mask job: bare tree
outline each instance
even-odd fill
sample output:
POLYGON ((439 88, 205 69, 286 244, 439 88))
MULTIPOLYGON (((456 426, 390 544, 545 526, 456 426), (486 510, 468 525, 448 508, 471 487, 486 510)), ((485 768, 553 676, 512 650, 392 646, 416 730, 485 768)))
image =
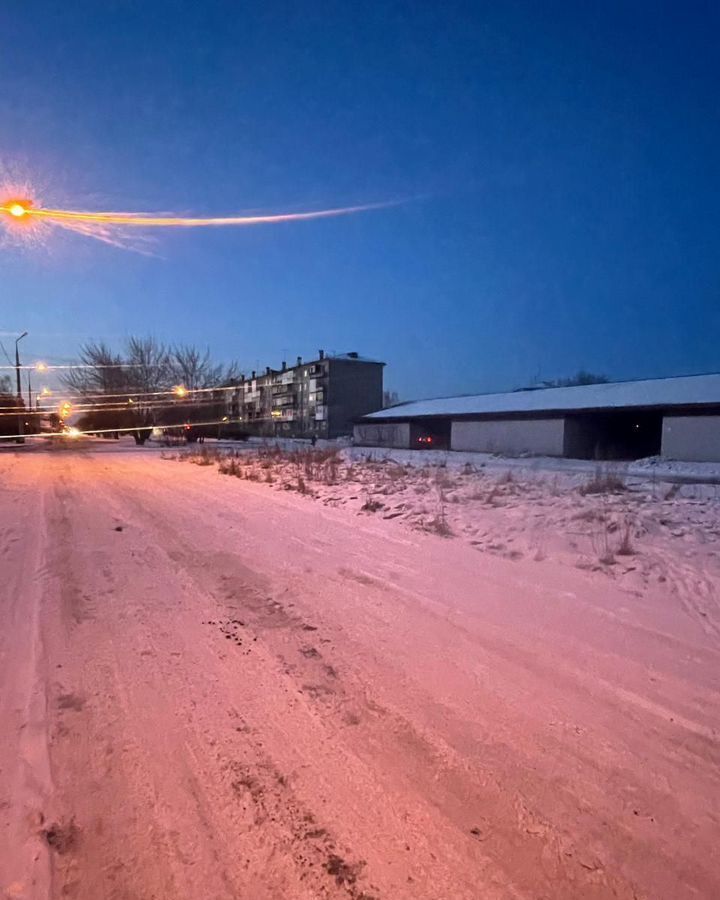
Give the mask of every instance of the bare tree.
POLYGON ((189 392, 216 387, 232 382, 240 370, 235 363, 228 366, 213 363, 208 350, 203 352, 192 346, 182 345, 170 348, 153 337, 133 337, 127 339, 123 354, 117 354, 102 342, 89 342, 80 348, 80 367, 68 370, 61 379, 72 393, 86 400, 91 407, 84 412, 81 421, 84 430, 107 432, 131 431, 139 444, 145 441, 154 425, 166 426, 197 422, 220 421, 224 414, 223 397, 208 393, 193 399, 172 395, 173 388, 181 386, 189 392))
POLYGON ((204 352, 191 345, 174 345, 168 353, 168 364, 172 379, 177 384, 182 384, 189 390, 205 389, 230 383, 239 377, 240 371, 238 365, 234 362, 226 366, 212 362, 207 347, 204 352))
POLYGON ((125 353, 125 361, 127 365, 127 378, 129 386, 135 389, 139 395, 147 394, 168 389, 171 385, 172 378, 169 353, 164 344, 158 342, 154 337, 149 336, 144 338, 134 337, 129 337, 126 342, 125 353))
POLYGON ((91 341, 81 346, 79 354, 79 365, 64 372, 60 377, 61 382, 73 393, 83 396, 121 392, 128 388, 127 375, 122 357, 114 352, 103 342, 95 342, 91 341))
POLYGON ((399 396, 398 392, 385 389, 383 392, 383 408, 385 408, 399 404, 399 396))
POLYGON ((565 387, 589 385, 609 382, 609 378, 602 374, 597 374, 583 370, 579 370, 574 376, 541 382, 540 387, 565 387))

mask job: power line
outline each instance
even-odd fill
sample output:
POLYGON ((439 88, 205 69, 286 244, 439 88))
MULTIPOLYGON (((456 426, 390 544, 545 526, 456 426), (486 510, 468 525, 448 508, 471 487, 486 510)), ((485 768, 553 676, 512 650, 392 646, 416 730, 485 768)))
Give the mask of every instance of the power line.
POLYGON ((2 341, 0 341, 0 348, 2 348, 2 351, 5 356, 13 369, 16 366, 13 366, 12 361, 9 356, 3 345, 2 341))
MULTIPOLYGON (((123 433, 129 434, 151 430, 156 427, 165 431, 182 433, 187 425, 194 428, 226 424, 222 418, 207 421, 172 425, 161 425, 157 426, 147 425, 104 428, 99 429, 91 428, 85 431, 79 431, 77 436, 123 433)), ((67 437, 65 432, 37 432, 24 435, 28 437, 43 437, 47 438, 58 437, 67 437)), ((18 434, 0 435, 0 441, 15 439, 18 434)))

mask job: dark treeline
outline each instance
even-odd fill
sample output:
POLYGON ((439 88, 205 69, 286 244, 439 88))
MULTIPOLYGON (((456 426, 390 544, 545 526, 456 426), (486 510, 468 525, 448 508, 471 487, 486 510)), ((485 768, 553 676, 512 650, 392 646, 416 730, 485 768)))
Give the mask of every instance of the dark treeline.
POLYGON ((24 398, 18 398, 4 378, 0 380, 0 440, 14 439, 22 434, 34 434, 44 431, 58 431, 60 426, 60 418, 56 413, 27 407, 24 398))

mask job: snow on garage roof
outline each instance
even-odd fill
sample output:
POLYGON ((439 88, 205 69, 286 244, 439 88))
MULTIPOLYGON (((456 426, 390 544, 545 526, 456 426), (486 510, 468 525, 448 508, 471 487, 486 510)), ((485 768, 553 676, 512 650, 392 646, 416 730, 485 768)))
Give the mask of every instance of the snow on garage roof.
POLYGON ((565 387, 522 390, 512 392, 460 396, 405 402, 362 417, 364 421, 429 416, 452 416, 613 409, 684 406, 720 405, 720 373, 656 379, 565 387))

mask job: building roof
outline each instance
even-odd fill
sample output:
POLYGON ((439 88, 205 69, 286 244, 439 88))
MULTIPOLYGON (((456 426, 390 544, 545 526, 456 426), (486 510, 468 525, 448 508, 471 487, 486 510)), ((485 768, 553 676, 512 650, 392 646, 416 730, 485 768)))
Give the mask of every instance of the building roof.
POLYGON ((504 393, 469 395, 414 401, 398 404, 363 417, 363 421, 434 416, 459 416, 545 412, 553 412, 631 408, 655 408, 720 405, 720 374, 700 375, 564 387, 521 390, 504 393))
POLYGON ((382 361, 362 356, 353 352, 347 352, 349 353, 331 354, 326 357, 327 359, 335 360, 369 363, 384 365, 386 364, 382 361))

